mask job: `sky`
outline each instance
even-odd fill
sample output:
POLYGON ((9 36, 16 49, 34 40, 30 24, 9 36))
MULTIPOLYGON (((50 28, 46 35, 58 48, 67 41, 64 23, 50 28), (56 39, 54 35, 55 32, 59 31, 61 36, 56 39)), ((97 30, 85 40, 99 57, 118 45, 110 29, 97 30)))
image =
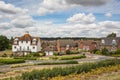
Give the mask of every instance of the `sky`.
POLYGON ((120 0, 0 0, 0 35, 4 35, 10 38, 11 37, 22 36, 27 30, 32 36, 47 37, 104 37, 113 32, 115 32, 119 38, 120 36, 120 0))

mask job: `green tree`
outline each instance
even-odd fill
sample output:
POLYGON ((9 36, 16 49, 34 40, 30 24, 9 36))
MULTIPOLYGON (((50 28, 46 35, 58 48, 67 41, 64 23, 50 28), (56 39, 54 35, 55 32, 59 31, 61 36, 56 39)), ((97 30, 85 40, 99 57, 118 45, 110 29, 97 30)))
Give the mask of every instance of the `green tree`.
POLYGON ((112 33, 107 35, 107 37, 116 37, 116 33, 112 32, 112 33))
POLYGON ((103 56, 104 55, 108 55, 109 53, 108 49, 107 48, 103 48, 102 51, 103 56))
POLYGON ((71 54, 70 50, 68 50, 70 49, 66 50, 66 54, 71 54))
POLYGON ((6 36, 0 35, 0 51, 4 51, 4 50, 9 48, 9 40, 6 36))

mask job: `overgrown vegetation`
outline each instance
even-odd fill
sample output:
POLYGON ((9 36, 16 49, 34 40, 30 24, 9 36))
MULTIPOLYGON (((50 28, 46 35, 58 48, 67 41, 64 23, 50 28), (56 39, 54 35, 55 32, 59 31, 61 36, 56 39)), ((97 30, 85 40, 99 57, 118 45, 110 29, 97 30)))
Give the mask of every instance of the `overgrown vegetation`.
POLYGON ((25 80, 32 80, 37 79, 42 80, 43 79, 48 80, 48 79, 59 75, 63 76, 68 75, 74 73, 79 74, 79 73, 91 71, 93 69, 99 68, 102 67, 107 67, 111 65, 115 65, 120 64, 120 59, 111 59, 113 60, 108 60, 102 61, 95 63, 88 63, 80 65, 69 67, 62 68, 62 67, 55 68, 51 69, 35 70, 34 70, 31 72, 26 72, 22 74, 22 79, 25 80))

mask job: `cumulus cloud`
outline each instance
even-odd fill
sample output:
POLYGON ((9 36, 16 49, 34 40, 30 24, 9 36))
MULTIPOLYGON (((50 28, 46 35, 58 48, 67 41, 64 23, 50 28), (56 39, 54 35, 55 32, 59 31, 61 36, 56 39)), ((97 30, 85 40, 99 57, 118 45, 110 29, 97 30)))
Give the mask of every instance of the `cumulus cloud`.
POLYGON ((67 3, 70 4, 80 5, 85 6, 100 6, 105 4, 109 1, 111 0, 66 0, 67 3))
POLYGON ((1 17, 0 22, 1 20, 0 27, 2 29, 7 29, 8 28, 9 29, 15 27, 21 28, 30 27, 34 25, 34 21, 28 13, 28 10, 27 9, 23 9, 15 6, 11 4, 8 4, 3 1, 0 1, 0 19, 1 17))
POLYGON ((100 6, 105 4, 111 0, 51 0, 53 1, 49 0, 43 0, 43 2, 42 2, 40 7, 37 12, 38 12, 39 15, 44 15, 48 13, 51 13, 62 10, 69 9, 71 8, 85 6, 83 7, 90 6, 100 6))
POLYGON ((68 22, 73 23, 82 23, 89 24, 94 22, 95 20, 95 16, 91 13, 90 13, 87 15, 83 13, 78 13, 67 19, 68 22))
POLYGON ((106 13, 105 16, 108 17, 112 17, 112 13, 108 12, 110 13, 106 13))
POLYGON ((15 5, 9 4, 4 3, 6 2, 0 1, 0 12, 11 14, 15 14, 19 12, 20 13, 24 13, 28 10, 24 9, 24 10, 20 8, 13 6, 15 5))

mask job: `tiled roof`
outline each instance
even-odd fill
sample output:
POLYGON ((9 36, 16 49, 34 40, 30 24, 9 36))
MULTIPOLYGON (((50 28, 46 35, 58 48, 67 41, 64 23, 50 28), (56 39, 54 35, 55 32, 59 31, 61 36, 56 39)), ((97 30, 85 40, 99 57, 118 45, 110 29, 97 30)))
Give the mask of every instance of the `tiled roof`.
POLYGON ((120 37, 112 37, 108 38, 102 38, 101 41, 100 45, 103 45, 109 46, 113 45, 112 42, 114 40, 116 40, 116 45, 119 43, 120 39, 120 37), (102 44, 102 40, 105 40, 103 41, 106 43, 102 44))
POLYGON ((58 40, 58 41, 60 45, 60 47, 66 47, 66 45, 69 45, 71 47, 75 47, 77 43, 78 42, 76 42, 73 40, 58 40))

